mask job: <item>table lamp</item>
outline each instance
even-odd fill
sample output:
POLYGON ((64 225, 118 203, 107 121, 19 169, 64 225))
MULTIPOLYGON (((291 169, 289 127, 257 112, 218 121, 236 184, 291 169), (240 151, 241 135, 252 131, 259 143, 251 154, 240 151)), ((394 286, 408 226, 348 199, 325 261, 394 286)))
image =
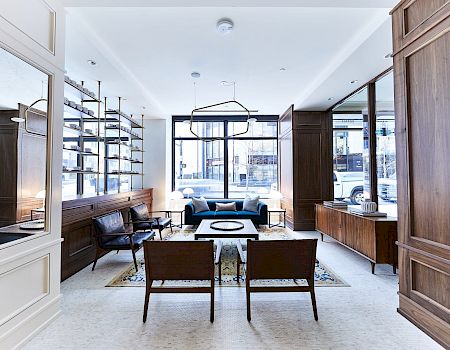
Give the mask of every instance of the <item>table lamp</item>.
POLYGON ((38 192, 35 196, 36 199, 41 199, 43 201, 42 206, 41 208, 38 208, 44 210, 45 208, 45 202, 46 194, 46 190, 42 190, 38 192))
POLYGON ((190 198, 191 195, 194 194, 194 190, 191 188, 186 188, 183 190, 183 194, 187 196, 187 198, 190 198))

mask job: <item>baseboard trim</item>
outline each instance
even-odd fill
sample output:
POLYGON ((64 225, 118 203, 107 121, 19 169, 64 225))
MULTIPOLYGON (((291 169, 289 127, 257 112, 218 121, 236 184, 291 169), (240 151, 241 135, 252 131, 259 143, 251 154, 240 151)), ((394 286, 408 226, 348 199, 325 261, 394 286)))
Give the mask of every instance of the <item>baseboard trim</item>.
MULTIPOLYGON (((0 336, 0 349, 18 349, 22 347, 36 335, 46 327, 61 314, 60 305, 61 296, 60 294, 34 312, 26 317, 0 336)), ((20 317, 19 313, 16 317, 20 317)))
POLYGON ((433 314, 403 294, 399 293, 399 307, 396 311, 429 336, 434 340, 447 349, 450 348, 450 328, 448 323, 433 314))

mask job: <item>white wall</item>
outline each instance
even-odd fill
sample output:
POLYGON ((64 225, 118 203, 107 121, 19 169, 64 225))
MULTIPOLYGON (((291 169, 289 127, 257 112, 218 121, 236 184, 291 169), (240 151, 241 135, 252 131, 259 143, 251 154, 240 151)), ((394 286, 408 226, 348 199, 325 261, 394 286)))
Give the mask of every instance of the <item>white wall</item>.
POLYGON ((8 243, 0 246, 0 321, 0 349, 12 349, 24 344, 31 336, 41 329, 60 313, 60 263, 61 241, 61 197, 62 131, 64 68, 64 10, 60 0, 0 0, 0 46, 49 74, 52 83, 49 96, 50 141, 47 158, 47 206, 49 221, 49 229, 47 233, 35 235, 29 238, 8 243))
POLYGON ((166 146, 167 137, 166 120, 164 119, 154 119, 150 120, 144 120, 144 187, 149 188, 150 187, 154 189, 153 196, 153 210, 162 210, 166 208, 167 186, 167 182, 170 182, 170 178, 166 178, 166 168, 167 164, 171 164, 171 153, 167 151, 166 146))

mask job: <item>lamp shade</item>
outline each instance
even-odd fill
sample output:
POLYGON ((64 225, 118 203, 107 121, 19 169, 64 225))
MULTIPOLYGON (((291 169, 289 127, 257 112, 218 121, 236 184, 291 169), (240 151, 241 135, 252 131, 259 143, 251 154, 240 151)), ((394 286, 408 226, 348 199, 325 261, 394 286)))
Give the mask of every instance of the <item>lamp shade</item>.
POLYGON ((45 199, 46 197, 46 190, 42 190, 38 192, 35 196, 36 199, 45 199))
POLYGON ((186 188, 183 190, 183 194, 188 195, 192 195, 194 192, 195 191, 191 188, 186 188))
POLYGON ((170 193, 169 198, 169 199, 173 200, 182 199, 184 198, 183 194, 179 191, 174 191, 170 193))
POLYGON ((283 197, 282 193, 278 191, 274 190, 272 190, 269 195, 270 198, 275 199, 282 199, 283 197))

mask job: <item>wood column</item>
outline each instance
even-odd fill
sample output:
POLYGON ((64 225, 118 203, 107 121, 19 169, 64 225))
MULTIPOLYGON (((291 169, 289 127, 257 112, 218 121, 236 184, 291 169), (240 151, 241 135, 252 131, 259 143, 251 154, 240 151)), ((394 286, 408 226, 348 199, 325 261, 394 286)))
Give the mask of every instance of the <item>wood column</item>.
POLYGON ((395 90, 397 166, 398 194, 398 238, 400 271, 399 312, 446 348, 450 347, 450 160, 450 1, 442 0, 404 0, 392 12, 393 22, 395 90))
POLYGON ((296 230, 315 230, 315 204, 332 198, 332 182, 331 127, 331 112, 324 112, 294 111, 292 106, 281 116, 279 129, 280 175, 280 188, 283 195, 282 206, 287 212, 287 225, 296 230))

